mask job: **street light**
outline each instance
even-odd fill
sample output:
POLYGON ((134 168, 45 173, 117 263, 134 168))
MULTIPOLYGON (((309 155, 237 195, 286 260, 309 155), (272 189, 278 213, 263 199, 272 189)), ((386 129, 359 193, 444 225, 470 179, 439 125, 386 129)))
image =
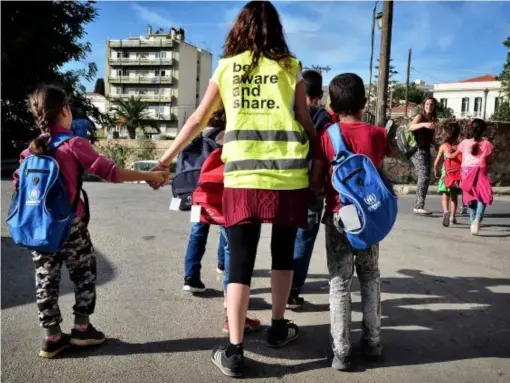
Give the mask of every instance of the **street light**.
POLYGON ((382 28, 383 18, 383 12, 378 12, 376 18, 375 16, 379 30, 383 29, 382 28))
POLYGON ((487 87, 484 91, 484 111, 483 118, 485 121, 486 117, 486 112, 487 98, 489 91, 487 87))

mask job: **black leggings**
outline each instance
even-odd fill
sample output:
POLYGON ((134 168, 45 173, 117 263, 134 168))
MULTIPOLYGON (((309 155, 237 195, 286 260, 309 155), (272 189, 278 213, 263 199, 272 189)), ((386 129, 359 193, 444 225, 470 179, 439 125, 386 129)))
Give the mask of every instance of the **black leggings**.
MULTIPOLYGON (((227 228, 228 239, 230 251, 229 278, 229 283, 237 283, 250 286, 255 262, 258 244, 261 232, 261 224, 248 224, 227 228)), ((297 231, 296 227, 273 225, 272 230, 271 242, 272 270, 293 270, 293 265, 294 247, 297 231)))

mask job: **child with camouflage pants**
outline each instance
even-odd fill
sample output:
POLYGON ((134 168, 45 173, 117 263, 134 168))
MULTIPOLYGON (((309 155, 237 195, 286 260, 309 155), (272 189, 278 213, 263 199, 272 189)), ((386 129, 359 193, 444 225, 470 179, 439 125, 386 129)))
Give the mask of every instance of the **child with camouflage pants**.
MULTIPOLYGON (((351 317, 351 299, 350 292, 355 267, 360 283, 363 316, 362 327, 361 347, 363 355, 371 358, 380 356, 382 351, 380 342, 381 322, 380 276, 378 264, 379 244, 363 250, 354 250, 345 235, 339 214, 340 204, 340 196, 331 184, 332 164, 337 156, 327 130, 317 136, 314 142, 312 169, 310 178, 312 191, 317 198, 324 196, 326 200, 324 219, 325 226, 327 262, 330 282, 330 310, 332 349, 333 353, 332 368, 339 370, 347 370, 351 368, 351 344, 350 339, 351 317)), ((375 167, 380 170, 384 156, 391 153, 385 129, 361 121, 362 112, 366 103, 364 83, 360 77, 350 72, 335 77, 330 83, 329 90, 331 108, 339 117, 339 124, 332 127, 340 130, 344 141, 351 152, 365 155, 371 159, 375 167)))
MULTIPOLYGON (((163 183, 168 177, 169 171, 141 172, 131 171, 120 168, 112 161, 98 154, 87 139, 79 137, 73 137, 49 153, 49 143, 52 137, 71 134, 72 115, 66 94, 62 89, 54 86, 41 86, 33 92, 29 99, 30 109, 37 125, 41 131, 41 135, 30 143, 30 147, 21 153, 20 162, 30 155, 52 155, 59 166, 59 175, 66 190, 69 201, 75 209, 76 218, 72 222, 68 239, 58 253, 47 253, 33 252, 32 257, 36 271, 36 296, 40 325, 44 328, 45 336, 39 355, 46 358, 52 358, 71 345, 86 346, 101 344, 105 341, 105 335, 93 327, 89 322, 89 317, 94 311, 96 299, 96 260, 88 229, 88 204, 80 199, 81 191, 81 176, 84 171, 96 175, 109 182, 144 181, 163 183), (65 262, 71 279, 75 286, 74 325, 70 336, 62 332, 60 326, 62 318, 58 303, 61 266, 65 262)), ((18 191, 21 176, 18 169, 14 175, 14 188, 18 191)))

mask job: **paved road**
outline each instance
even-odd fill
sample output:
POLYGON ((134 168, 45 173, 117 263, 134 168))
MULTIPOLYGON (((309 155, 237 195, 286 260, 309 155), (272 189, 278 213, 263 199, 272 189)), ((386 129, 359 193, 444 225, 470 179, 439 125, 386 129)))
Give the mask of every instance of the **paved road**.
MULTIPOLYGON (((209 362, 209 350, 224 339, 221 329, 223 316, 221 282, 215 271, 215 254, 218 230, 213 229, 203 265, 203 280, 210 289, 204 298, 194 297, 181 291, 183 275, 183 258, 189 227, 188 214, 168 212, 168 189, 155 193, 143 185, 86 184, 92 203, 92 220, 90 228, 100 261, 97 311, 92 321, 111 338, 102 348, 73 353, 54 361, 41 360, 37 356, 41 333, 37 325, 32 264, 25 252, 13 247, 6 232, 2 210, 2 382, 123 382, 228 382, 209 362)), ((497 202, 489 209, 481 237, 469 236, 465 217, 456 228, 442 229, 439 213, 428 219, 410 216, 412 197, 403 197, 400 201, 401 212, 395 230, 381 246, 380 262, 382 274, 384 360, 376 364, 361 363, 356 371, 348 375, 334 371, 324 362, 324 351, 328 338, 328 290, 323 231, 318 240, 305 293, 308 303, 301 312, 287 315, 302 327, 302 335, 296 343, 282 350, 272 350, 264 346, 264 332, 246 337, 246 348, 251 359, 248 379, 257 382, 336 382, 346 380, 359 382, 509 382, 510 376, 510 202, 497 202)), ((269 234, 264 230, 253 285, 250 313, 268 325, 270 318, 269 264, 269 234)), ((64 329, 71 326, 72 286, 64 276, 60 303, 65 315, 64 329)), ((357 342, 360 332, 360 301, 358 285, 354 286, 353 340, 357 342)), ((2 182, 2 206, 7 207, 10 193, 7 182, 2 182)), ((438 198, 430 197, 428 207, 440 211, 438 198)))

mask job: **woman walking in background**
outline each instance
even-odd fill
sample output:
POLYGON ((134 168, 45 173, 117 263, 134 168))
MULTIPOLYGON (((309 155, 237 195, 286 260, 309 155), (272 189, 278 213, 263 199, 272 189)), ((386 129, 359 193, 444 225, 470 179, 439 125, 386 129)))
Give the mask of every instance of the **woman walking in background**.
POLYGON ((293 276, 293 255, 297 229, 307 227, 307 210, 309 199, 308 164, 309 140, 313 138, 315 131, 309 116, 299 62, 289 51, 277 10, 270 2, 251 1, 244 6, 226 40, 224 52, 203 99, 196 111, 192 114, 171 146, 160 160, 160 168, 166 168, 182 149, 203 129, 211 114, 221 101, 225 107, 227 123, 222 159, 225 164, 224 179, 223 210, 230 249, 229 281, 227 296, 227 311, 229 327, 229 343, 214 350, 211 359, 222 373, 229 376, 241 376, 244 370, 243 333, 249 300, 251 279, 261 231, 261 223, 272 224, 271 252, 272 258, 271 286, 272 290, 272 323, 267 335, 267 344, 271 347, 281 347, 298 338, 299 328, 284 317, 293 276))
POLYGON ((415 169, 418 179, 417 183, 416 198, 413 213, 419 215, 430 215, 431 213, 425 209, 425 201, 430 182, 431 160, 432 162, 430 150, 433 143, 435 129, 436 115, 436 101, 433 97, 429 97, 425 101, 420 113, 416 115, 411 124, 410 129, 414 134, 417 144, 418 150, 410 157, 415 169))

